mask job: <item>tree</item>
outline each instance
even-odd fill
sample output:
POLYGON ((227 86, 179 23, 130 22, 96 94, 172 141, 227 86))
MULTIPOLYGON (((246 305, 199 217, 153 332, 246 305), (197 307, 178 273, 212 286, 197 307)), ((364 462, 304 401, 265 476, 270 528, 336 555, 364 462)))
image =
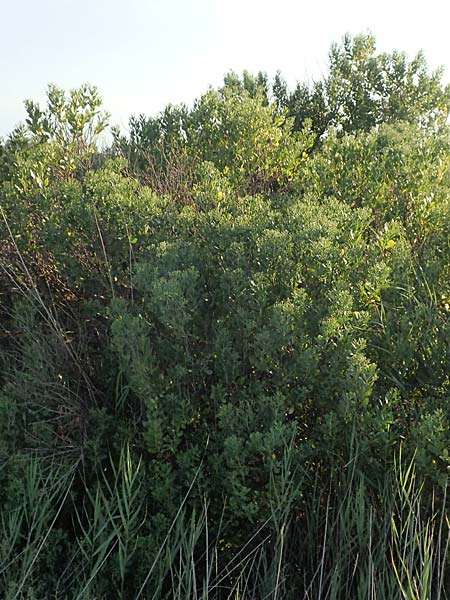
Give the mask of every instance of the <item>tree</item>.
POLYGON ((52 83, 48 88, 47 95, 47 107, 43 111, 38 104, 30 100, 25 101, 27 115, 26 122, 30 133, 41 140, 55 141, 64 146, 75 146, 80 150, 86 150, 91 148, 96 138, 108 125, 109 114, 101 110, 102 101, 99 95, 97 88, 88 84, 83 84, 80 88, 71 90, 69 95, 52 83))
POLYGON ((409 61, 404 52, 377 53, 374 36, 368 34, 354 36, 346 35, 341 44, 333 44, 329 56, 329 72, 323 81, 315 82, 311 87, 300 83, 288 97, 279 92, 279 87, 274 89, 278 102, 287 107, 290 115, 294 117, 296 129, 300 128, 306 118, 312 118, 313 130, 320 136, 330 127, 335 127, 342 132, 367 131, 380 124, 404 121, 433 129, 444 125, 450 113, 450 86, 444 87, 442 83, 442 68, 430 73, 422 52, 409 61))
POLYGON ((221 89, 222 92, 227 88, 232 88, 235 92, 242 93, 245 91, 251 98, 262 98, 264 104, 268 106, 270 98, 270 90, 269 81, 266 73, 260 72, 255 76, 245 69, 241 77, 233 71, 231 71, 224 76, 224 85, 221 89))

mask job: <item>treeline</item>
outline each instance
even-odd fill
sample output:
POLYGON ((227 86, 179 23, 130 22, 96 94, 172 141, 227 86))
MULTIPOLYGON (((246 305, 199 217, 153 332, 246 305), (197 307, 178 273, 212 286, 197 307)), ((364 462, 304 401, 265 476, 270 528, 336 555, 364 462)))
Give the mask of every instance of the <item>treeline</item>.
POLYGON ((156 117, 131 117, 127 135, 113 128, 110 147, 100 149, 97 138, 109 125, 97 90, 88 84, 69 93, 50 85, 45 107, 26 101, 27 120, 0 143, 0 590, 5 599, 89 598, 226 599, 444 599, 450 597, 448 482, 450 458, 450 87, 442 85, 442 71, 430 72, 422 54, 410 60, 401 52, 378 54, 372 36, 348 36, 330 49, 329 70, 323 81, 289 90, 281 76, 227 74, 220 89, 210 89, 190 106, 169 106, 156 117))

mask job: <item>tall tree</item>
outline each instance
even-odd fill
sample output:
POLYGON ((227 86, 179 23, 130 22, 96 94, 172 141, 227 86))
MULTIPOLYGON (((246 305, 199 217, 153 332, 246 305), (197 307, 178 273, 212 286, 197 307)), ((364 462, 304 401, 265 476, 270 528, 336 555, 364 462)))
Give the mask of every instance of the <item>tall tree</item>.
POLYGON ((312 87, 300 82, 291 94, 285 95, 277 80, 273 90, 277 101, 286 107, 295 120, 295 128, 301 128, 305 119, 310 117, 315 132, 320 136, 332 125, 342 132, 367 131, 378 124, 402 121, 433 128, 443 126, 450 113, 450 87, 442 84, 442 68, 430 72, 424 56, 421 52, 410 61, 404 52, 377 53, 374 36, 368 34, 354 36, 346 35, 341 43, 332 45, 329 56, 329 72, 323 81, 315 82, 312 87))

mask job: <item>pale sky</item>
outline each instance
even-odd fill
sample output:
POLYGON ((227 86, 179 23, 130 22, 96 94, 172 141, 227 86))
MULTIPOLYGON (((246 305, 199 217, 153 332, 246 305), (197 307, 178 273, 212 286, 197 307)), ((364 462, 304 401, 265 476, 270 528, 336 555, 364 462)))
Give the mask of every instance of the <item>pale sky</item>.
POLYGON ((341 39, 346 32, 353 34, 370 31, 375 34, 379 51, 403 50, 411 57, 423 48, 430 67, 445 66, 445 82, 450 81, 450 3, 446 0, 378 0, 371 2, 359 0, 154 0, 0 0, 0 136, 6 136, 25 115, 23 99, 43 100, 48 82, 70 89, 86 82, 96 84, 103 98, 105 107, 112 115, 111 123, 126 128, 130 114, 154 115, 168 103, 191 102, 211 85, 218 86, 227 70, 266 71, 271 77, 279 68, 291 86, 300 81, 318 79, 325 73, 330 44, 341 39))

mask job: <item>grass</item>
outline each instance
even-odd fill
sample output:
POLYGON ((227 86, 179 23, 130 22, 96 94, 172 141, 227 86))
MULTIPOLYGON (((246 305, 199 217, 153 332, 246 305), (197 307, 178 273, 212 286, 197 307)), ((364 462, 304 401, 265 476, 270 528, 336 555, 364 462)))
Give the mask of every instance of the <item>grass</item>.
POLYGON ((208 498, 198 509, 188 510, 188 497, 196 483, 194 479, 144 577, 135 582, 131 571, 136 562, 139 538, 148 517, 142 493, 141 461, 133 461, 129 448, 124 447, 117 464, 111 463, 112 478, 103 477, 94 493, 86 488, 86 503, 80 507, 73 503, 70 510, 77 533, 72 555, 62 571, 51 596, 43 596, 39 586, 42 569, 40 558, 55 540, 51 535, 64 507, 70 502, 77 464, 71 471, 63 472, 60 465, 28 456, 21 504, 1 515, 0 590, 6 600, 25 598, 110 598, 110 593, 101 592, 106 580, 111 587, 110 573, 114 570, 114 597, 186 600, 278 600, 294 598, 331 600, 348 598, 377 600, 444 600, 449 598, 449 560, 450 527, 446 489, 434 490, 431 506, 425 504, 424 482, 419 482, 413 462, 405 462, 400 454, 382 490, 375 493, 362 474, 350 465, 331 480, 327 491, 315 485, 302 492, 292 467, 290 447, 286 448, 281 470, 272 476, 270 517, 238 551, 224 562, 222 552, 226 526, 210 521, 208 498))

